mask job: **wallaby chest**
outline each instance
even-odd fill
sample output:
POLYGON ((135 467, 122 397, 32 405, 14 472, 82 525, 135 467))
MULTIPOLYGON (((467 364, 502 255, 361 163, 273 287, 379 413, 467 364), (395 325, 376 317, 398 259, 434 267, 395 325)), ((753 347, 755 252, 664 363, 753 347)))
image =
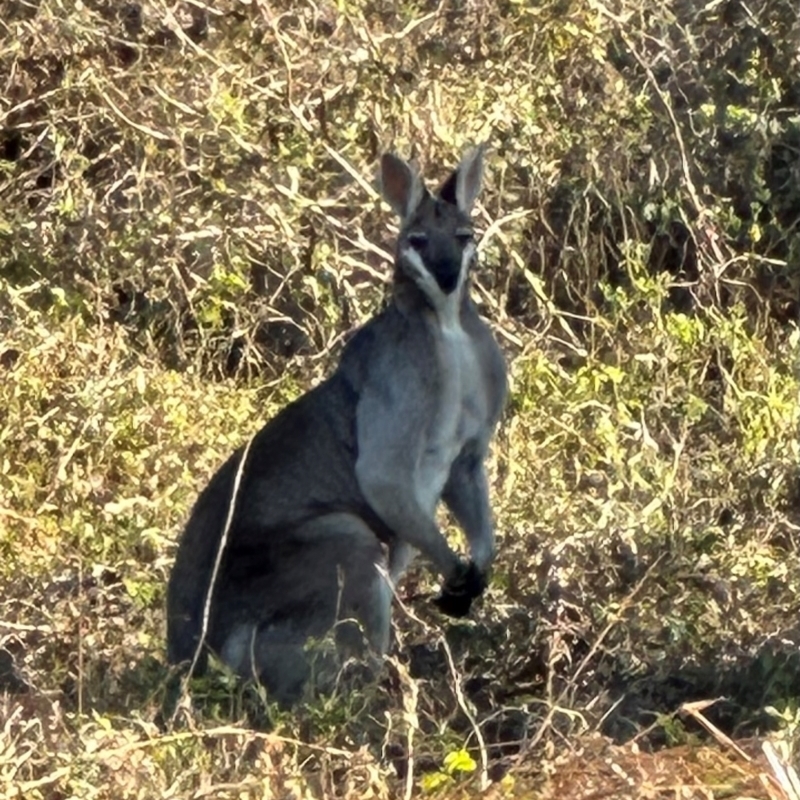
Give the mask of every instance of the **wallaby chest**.
POLYGON ((426 439, 417 476, 420 498, 425 506, 432 511, 440 497, 453 463, 467 442, 482 436, 488 423, 487 395, 485 389, 486 378, 475 340, 458 324, 439 326, 435 332, 433 345, 437 370, 436 391, 432 405, 432 413, 426 433, 426 439))

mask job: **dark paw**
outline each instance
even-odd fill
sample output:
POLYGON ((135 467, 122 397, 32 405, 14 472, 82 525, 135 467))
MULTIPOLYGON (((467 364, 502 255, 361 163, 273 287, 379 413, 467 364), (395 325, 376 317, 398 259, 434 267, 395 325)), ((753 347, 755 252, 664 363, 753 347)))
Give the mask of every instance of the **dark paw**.
POLYGON ((488 585, 486 573, 481 572, 472 561, 463 565, 463 569, 453 578, 444 584, 440 593, 433 601, 442 613, 453 617, 460 618, 468 615, 473 600, 481 595, 488 585))

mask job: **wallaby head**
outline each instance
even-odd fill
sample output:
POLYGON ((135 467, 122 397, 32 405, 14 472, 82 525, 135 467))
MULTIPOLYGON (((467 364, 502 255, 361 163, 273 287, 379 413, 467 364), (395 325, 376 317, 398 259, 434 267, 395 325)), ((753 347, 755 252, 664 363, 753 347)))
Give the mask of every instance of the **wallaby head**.
POLYGON ((397 285, 412 284, 419 289, 427 302, 439 312, 457 305, 476 253, 473 227, 470 215, 475 200, 480 190, 483 170, 483 144, 470 150, 435 194, 429 191, 414 167, 394 154, 384 154, 381 161, 381 184, 383 196, 402 220, 396 249, 395 280, 397 285))

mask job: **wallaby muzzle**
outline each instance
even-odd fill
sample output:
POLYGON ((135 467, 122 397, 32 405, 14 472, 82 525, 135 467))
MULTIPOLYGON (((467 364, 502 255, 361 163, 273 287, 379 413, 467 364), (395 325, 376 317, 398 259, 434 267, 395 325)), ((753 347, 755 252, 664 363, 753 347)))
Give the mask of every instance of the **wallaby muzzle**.
POLYGON ((436 264, 432 272, 440 289, 446 294, 451 294, 458 286, 461 268, 460 262, 452 261, 447 261, 440 264, 436 264))
POLYGON ((447 237, 437 235, 430 237, 426 251, 423 256, 426 268, 435 279, 437 284, 444 294, 449 295, 456 289, 459 284, 462 268, 463 250, 447 237))

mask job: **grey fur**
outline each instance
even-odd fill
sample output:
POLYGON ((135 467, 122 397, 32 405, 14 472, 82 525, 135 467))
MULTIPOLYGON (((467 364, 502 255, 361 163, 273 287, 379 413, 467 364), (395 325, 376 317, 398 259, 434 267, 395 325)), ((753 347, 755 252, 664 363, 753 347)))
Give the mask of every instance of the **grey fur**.
MULTIPOLYGON (((254 437, 243 473, 236 509, 213 594, 205 644, 241 675, 256 675, 279 701, 289 704, 300 695, 307 671, 302 649, 308 637, 323 636, 340 619, 357 619, 372 651, 380 655, 389 647, 392 592, 375 565, 384 566, 395 583, 419 550, 445 579, 438 605, 448 614, 463 615, 483 588, 496 550, 484 461, 506 397, 506 366, 498 345, 468 296, 468 271, 475 257, 470 212, 481 183, 482 148, 469 152, 435 196, 405 161, 387 153, 380 164, 384 197, 403 219, 397 245, 392 298, 387 308, 364 325, 345 346, 338 368, 327 380, 282 410, 254 437), (435 522, 435 510, 442 499, 466 533, 472 559, 468 564, 453 552, 435 522)), ((181 540, 167 592, 168 658, 173 664, 192 660, 201 635, 203 608, 242 450, 223 464, 198 499, 181 540)), ((352 630, 337 624, 337 643, 346 650, 354 649, 352 630)), ((205 667, 205 651, 197 665, 205 667)))

